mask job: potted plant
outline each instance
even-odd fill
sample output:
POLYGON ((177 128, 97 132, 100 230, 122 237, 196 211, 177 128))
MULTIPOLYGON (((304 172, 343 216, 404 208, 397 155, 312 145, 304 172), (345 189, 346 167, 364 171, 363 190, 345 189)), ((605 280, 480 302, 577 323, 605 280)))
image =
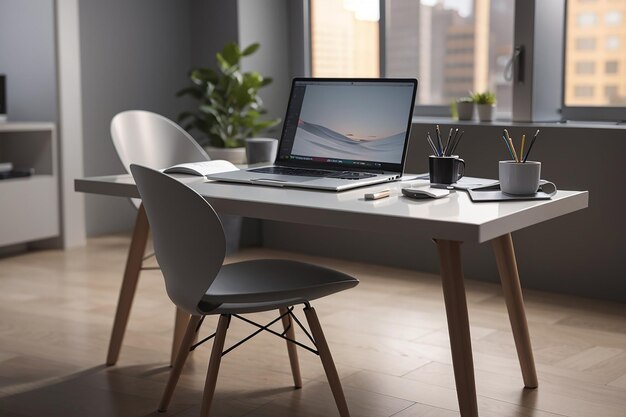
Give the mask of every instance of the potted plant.
POLYGON ((473 98, 469 97, 463 97, 456 100, 456 109, 458 117, 458 120, 472 120, 473 118, 474 106, 474 102, 473 98))
POLYGON ((182 112, 177 119, 187 131, 194 129, 203 134, 196 139, 212 158, 229 160, 234 163, 245 163, 245 139, 258 135, 262 131, 278 124, 281 119, 261 120, 261 116, 266 113, 258 91, 272 82, 271 78, 263 76, 256 71, 242 72, 241 59, 252 54, 261 47, 257 42, 241 50, 237 43, 228 43, 216 56, 218 69, 202 68, 191 69, 190 76, 192 85, 179 91, 176 96, 190 96, 199 102, 196 110, 182 112))
POLYGON ((476 104, 478 112, 479 119, 481 122, 492 121, 495 107, 496 100, 494 92, 489 91, 485 91, 487 92, 473 94, 472 97, 473 100, 476 104))

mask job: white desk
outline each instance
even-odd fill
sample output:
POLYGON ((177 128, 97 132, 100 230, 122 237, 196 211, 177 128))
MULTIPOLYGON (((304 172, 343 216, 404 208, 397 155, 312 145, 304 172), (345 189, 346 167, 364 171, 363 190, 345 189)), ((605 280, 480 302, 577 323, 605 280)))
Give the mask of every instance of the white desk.
MULTIPOLYGON (((525 386, 529 388, 536 388, 538 384, 511 235, 514 231, 585 208, 588 204, 588 192, 560 191, 550 200, 483 203, 472 203, 466 192, 458 191, 445 198, 436 200, 410 200, 400 195, 400 188, 408 183, 385 184, 339 193, 208 182, 196 177, 179 176, 179 178, 205 197, 218 212, 265 219, 324 226, 389 233, 409 237, 421 236, 435 240, 440 258, 442 282, 458 399, 462 416, 478 416, 471 344, 460 248, 462 242, 479 243, 490 241, 496 258, 525 386), (365 191, 380 190, 390 188, 393 196, 380 200, 366 201, 363 197, 365 191)), ((139 197, 132 178, 126 175, 80 179, 75 182, 75 191, 123 197, 139 197)), ((139 209, 120 299, 121 305, 124 285, 136 286, 133 266, 142 258, 147 236, 147 223, 144 210, 139 209)), ((126 323, 116 317, 112 339, 116 334, 120 345, 126 323)))

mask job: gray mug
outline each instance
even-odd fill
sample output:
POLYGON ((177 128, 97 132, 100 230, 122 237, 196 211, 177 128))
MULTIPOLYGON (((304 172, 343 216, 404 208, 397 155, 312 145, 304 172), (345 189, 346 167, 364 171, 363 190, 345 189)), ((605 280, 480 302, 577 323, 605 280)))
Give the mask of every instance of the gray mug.
POLYGON ((517 162, 508 160, 499 162, 499 174, 500 188, 503 193, 514 195, 531 195, 536 193, 539 187, 540 176, 541 172, 541 163, 536 161, 517 162))
POLYGON ((247 162, 248 164, 271 163, 275 161, 277 150, 278 140, 271 138, 251 138, 246 140, 246 150, 247 162))

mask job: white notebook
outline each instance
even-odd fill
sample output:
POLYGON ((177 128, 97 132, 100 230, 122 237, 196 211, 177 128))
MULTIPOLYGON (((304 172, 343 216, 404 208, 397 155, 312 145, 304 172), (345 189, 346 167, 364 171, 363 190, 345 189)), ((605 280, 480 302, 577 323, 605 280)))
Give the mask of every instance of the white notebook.
POLYGON ((168 174, 175 173, 193 175, 202 176, 239 170, 237 167, 230 162, 223 160, 208 160, 210 161, 193 162, 180 164, 164 169, 163 172, 168 174))

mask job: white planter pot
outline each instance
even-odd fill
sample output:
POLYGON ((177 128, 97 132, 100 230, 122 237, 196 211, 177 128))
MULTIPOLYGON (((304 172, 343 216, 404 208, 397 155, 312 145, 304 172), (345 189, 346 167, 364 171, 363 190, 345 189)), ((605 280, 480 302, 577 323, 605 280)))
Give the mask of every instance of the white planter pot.
POLYGON ((493 116, 495 109, 495 105, 483 104, 477 104, 478 116, 480 121, 483 122, 493 121, 493 116))
POLYGON ((474 107, 474 103, 470 102, 456 102, 458 118, 460 120, 472 120, 473 118, 474 107))
POLYGON ((209 146, 203 147, 211 159, 215 159, 224 160, 228 161, 234 164, 246 164, 246 152, 245 147, 233 148, 220 148, 209 146))

